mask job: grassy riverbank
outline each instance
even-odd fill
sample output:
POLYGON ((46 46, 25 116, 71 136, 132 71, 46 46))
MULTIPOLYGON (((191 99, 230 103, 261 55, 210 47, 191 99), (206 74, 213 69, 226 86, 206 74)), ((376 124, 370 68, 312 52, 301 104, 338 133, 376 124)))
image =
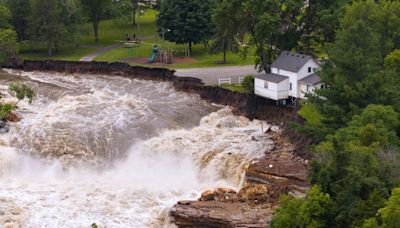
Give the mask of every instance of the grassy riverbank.
POLYGON ((146 9, 141 17, 140 33, 137 25, 133 26, 130 22, 122 19, 111 19, 102 21, 99 28, 100 38, 99 42, 95 44, 92 28, 90 23, 82 25, 81 31, 81 35, 76 42, 70 44, 66 47, 59 50, 50 57, 48 55, 45 47, 39 47, 32 48, 33 45, 21 45, 19 57, 23 59, 31 59, 36 60, 51 59, 77 61, 83 57, 92 53, 101 48, 115 44, 124 40, 126 33, 133 37, 133 33, 144 42, 138 47, 133 49, 130 56, 127 48, 118 48, 107 52, 95 58, 95 61, 103 61, 110 62, 125 61, 133 65, 160 66, 160 64, 147 64, 146 58, 150 56, 152 52, 152 46, 156 45, 170 49, 176 54, 177 59, 174 64, 168 65, 165 67, 175 68, 212 67, 224 66, 245 65, 254 64, 255 56, 249 56, 246 58, 242 58, 239 53, 227 53, 227 64, 220 64, 223 57, 222 53, 211 54, 203 43, 194 45, 192 54, 189 59, 185 59, 184 55, 187 45, 180 45, 162 40, 157 34, 156 19, 158 11, 151 9, 146 9))

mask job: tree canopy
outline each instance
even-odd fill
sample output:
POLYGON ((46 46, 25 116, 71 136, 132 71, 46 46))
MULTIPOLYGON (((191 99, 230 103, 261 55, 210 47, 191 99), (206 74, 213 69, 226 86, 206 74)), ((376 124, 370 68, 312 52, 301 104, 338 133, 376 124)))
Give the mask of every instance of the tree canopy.
POLYGON ((241 1, 233 0, 219 0, 216 5, 213 15, 212 19, 214 24, 214 34, 212 43, 210 47, 211 52, 216 53, 214 52, 223 51, 223 59, 222 63, 226 63, 227 61, 226 55, 228 50, 233 51, 237 51, 239 48, 239 40, 243 37, 245 30, 244 25, 241 19, 243 13, 241 9, 242 6, 241 1), (229 18, 229 20, 226 19, 229 18))
POLYGON ((323 66, 320 75, 322 80, 328 87, 318 91, 316 96, 311 97, 310 101, 315 104, 318 110, 324 117, 324 123, 332 129, 336 129, 344 125, 355 114, 359 114, 365 107, 371 103, 391 105, 397 109, 400 107, 400 97, 398 88, 399 78, 391 71, 385 70, 384 64, 384 60, 387 55, 396 49, 400 47, 400 17, 395 15, 400 15, 400 2, 393 1, 383 1, 379 3, 372 1, 367 1, 363 2, 357 2, 346 8, 346 14, 342 20, 341 28, 338 33, 335 42, 330 49, 329 58, 323 66), (392 18, 389 23, 388 18, 392 18))
POLYGON ((11 56, 15 54, 17 49, 17 35, 12 25, 12 16, 10 11, 6 5, 2 4, 0 4, 0 62, 1 62, 7 57, 11 56))
POLYGON ((45 43, 50 57, 53 53, 53 51, 66 42, 72 42, 76 37, 77 31, 76 27, 78 14, 73 1, 69 1, 70 4, 65 5, 62 1, 54 0, 43 1, 39 0, 31 0, 31 12, 29 20, 29 32, 31 39, 32 39, 39 43, 45 43))
POLYGON ((106 13, 110 8, 112 1, 110 0, 81 0, 82 5, 84 11, 88 17, 89 17, 93 27, 94 36, 96 43, 99 41, 99 24, 106 14, 106 13))
POLYGON ((242 19, 246 21, 246 25, 250 35, 251 35, 251 42, 256 48, 257 60, 256 65, 261 69, 268 73, 270 72, 270 66, 274 57, 282 50, 290 50, 297 46, 300 34, 297 29, 299 25, 299 17, 304 1, 300 0, 278 1, 280 0, 247 0, 243 2, 243 6, 244 15, 242 19))
POLYGON ((191 52, 192 44, 199 43, 199 42, 206 41, 211 38, 213 29, 212 16, 212 12, 214 1, 212 0, 163 0, 161 4, 160 12, 157 19, 158 33, 167 40, 173 42, 180 44, 188 44, 191 52))
MULTIPOLYGON (((306 119, 305 125, 296 125, 296 127, 314 137, 319 143, 313 147, 310 179, 312 184, 319 186, 321 192, 329 195, 332 205, 320 207, 321 212, 329 211, 330 215, 322 219, 322 227, 398 227, 397 210, 398 187, 400 182, 400 139, 398 134, 400 127, 399 115, 400 111, 399 77, 400 49, 400 1, 368 1, 357 1, 344 7, 343 16, 332 44, 327 44, 329 48, 329 56, 318 73, 326 86, 309 97, 299 114, 306 119)), ((291 199, 287 202, 283 202, 274 220, 278 225, 281 220, 293 222, 286 227, 296 227, 315 226, 308 224, 303 225, 309 216, 302 217, 302 211, 288 213, 284 208, 288 206, 301 207, 307 199, 303 200, 291 199)), ((327 35, 326 39, 332 39, 327 35)))

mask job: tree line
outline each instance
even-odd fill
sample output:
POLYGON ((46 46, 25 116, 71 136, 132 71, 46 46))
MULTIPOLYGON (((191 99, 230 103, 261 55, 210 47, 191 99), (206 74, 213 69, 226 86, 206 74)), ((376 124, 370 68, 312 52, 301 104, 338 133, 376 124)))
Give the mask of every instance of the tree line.
POLYGON ((313 111, 302 116, 307 120, 304 125, 295 124, 294 128, 313 138, 315 142, 311 149, 312 160, 310 173, 310 181, 313 186, 304 199, 298 199, 288 196, 284 197, 271 226, 276 227, 398 227, 400 220, 400 140, 399 136, 400 130, 399 114, 400 110, 400 2, 385 0, 379 1, 365 0, 344 4, 339 21, 339 26, 329 46, 328 58, 324 62, 319 74, 326 87, 309 96, 309 100, 303 107, 313 111))
MULTIPOLYGON (((245 56, 251 50, 255 49, 259 68, 268 72, 268 67, 281 49, 297 49, 305 53, 312 53, 315 46, 322 45, 333 41, 343 10, 341 6, 351 0, 333 0, 321 1, 311 0, 306 4, 301 0, 292 0, 286 1, 270 0, 163 0, 156 3, 160 10, 157 19, 158 35, 178 44, 187 44, 190 51, 193 44, 203 43, 209 48, 210 52, 223 52, 223 63, 227 62, 227 52, 234 52, 241 51, 245 56)), ((33 0, 0 0, 0 6, 6 10, 1 12, 0 16, 8 21, 9 29, 14 29, 16 36, 12 43, 2 35, 0 38, 12 46, 17 42, 29 42, 34 44, 46 46, 49 55, 66 44, 77 43, 81 29, 80 24, 88 22, 92 25, 95 42, 99 41, 99 23, 106 18, 120 17, 135 25, 139 6, 148 1, 142 0, 51 0, 47 1, 33 0)), ((8 54, 12 51, 1 48, 2 52, 8 54)))
POLYGON ((256 62, 260 69, 269 72, 269 66, 281 50, 289 50, 293 49, 308 54, 312 54, 315 47, 325 45, 334 41, 336 31, 339 26, 339 20, 344 12, 344 6, 351 0, 329 0, 323 1, 311 0, 307 1, 299 0, 289 0, 285 1, 277 0, 194 0, 187 1, 182 0, 162 0, 157 23, 159 33, 163 33, 167 40, 181 44, 188 44, 190 50, 193 43, 210 43, 210 51, 215 52, 220 51, 224 53, 223 62, 227 62, 226 55, 227 51, 241 51, 245 53, 251 47, 255 48, 256 62))

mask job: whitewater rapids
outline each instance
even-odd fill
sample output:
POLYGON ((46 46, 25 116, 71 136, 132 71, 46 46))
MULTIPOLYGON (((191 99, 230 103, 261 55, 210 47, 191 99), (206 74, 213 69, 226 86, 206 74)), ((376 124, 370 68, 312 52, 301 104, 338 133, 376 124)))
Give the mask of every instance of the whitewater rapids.
POLYGON ((13 100, 7 90, 9 83, 16 80, 26 83, 33 87, 38 96, 32 105, 22 101, 19 105, 18 114, 23 117, 22 121, 12 126, 10 132, 0 136, 0 227, 89 227, 94 223, 99 227, 169 227, 168 209, 180 199, 197 199, 202 191, 217 187, 238 188, 243 180, 244 169, 252 159, 263 156, 273 145, 268 136, 260 131, 267 124, 233 115, 230 108, 210 105, 196 96, 175 91, 169 83, 145 81, 113 76, 91 75, 69 75, 50 73, 8 71, 7 75, 0 72, 0 92, 6 100, 13 100))

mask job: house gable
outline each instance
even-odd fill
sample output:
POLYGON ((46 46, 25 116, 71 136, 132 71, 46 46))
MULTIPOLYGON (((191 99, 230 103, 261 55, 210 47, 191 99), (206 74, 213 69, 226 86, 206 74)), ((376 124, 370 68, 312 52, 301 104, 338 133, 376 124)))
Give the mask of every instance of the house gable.
POLYGON ((300 80, 310 75, 315 73, 316 70, 320 68, 319 64, 313 59, 309 59, 304 65, 297 73, 298 75, 297 80, 300 80))

